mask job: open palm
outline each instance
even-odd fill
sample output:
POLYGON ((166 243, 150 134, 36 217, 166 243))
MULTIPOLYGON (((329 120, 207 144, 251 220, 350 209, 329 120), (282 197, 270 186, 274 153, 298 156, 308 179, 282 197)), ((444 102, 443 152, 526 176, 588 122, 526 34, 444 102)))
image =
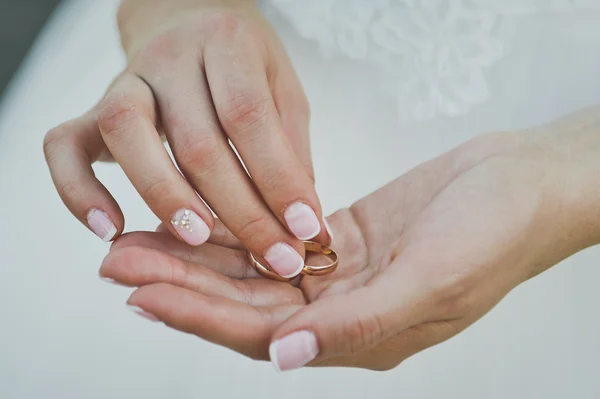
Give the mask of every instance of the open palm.
MULTIPOLYGON (((249 266, 244 249, 222 224, 217 226, 209 244, 193 248, 165 234, 139 232, 125 235, 115 243, 101 268, 101 275, 126 285, 139 287, 127 302, 169 326, 230 348, 254 359, 269 359, 269 344, 298 331, 308 331, 314 339, 314 348, 304 349, 304 362, 316 366, 351 366, 382 370, 392 368, 411 355, 455 335, 487 312, 512 288, 591 242, 561 240, 567 226, 556 214, 561 203, 555 200, 555 183, 546 178, 553 173, 549 161, 517 134, 492 134, 473 140, 440 157, 421 165, 347 209, 340 210, 327 219, 335 236, 332 245, 341 257, 338 269, 332 275, 303 278, 294 285, 263 279, 249 266)), ((299 367, 297 354, 290 359, 281 358, 276 363, 282 370, 299 367)))

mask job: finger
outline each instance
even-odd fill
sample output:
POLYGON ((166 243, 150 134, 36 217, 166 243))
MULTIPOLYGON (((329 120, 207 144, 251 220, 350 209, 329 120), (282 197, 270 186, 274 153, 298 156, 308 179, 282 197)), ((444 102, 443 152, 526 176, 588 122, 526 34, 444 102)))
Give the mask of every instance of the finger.
POLYGON ((156 119, 153 95, 149 87, 136 76, 125 74, 112 87, 101 104, 98 123, 105 143, 132 183, 153 212, 164 222, 171 222, 170 230, 191 245, 200 245, 208 239, 212 225, 212 214, 185 179, 174 166, 155 128, 156 119))
POLYGON ((237 280, 229 278, 202 265, 197 263, 186 262, 174 256, 151 249, 136 247, 129 247, 111 251, 104 260, 100 269, 100 276, 110 279, 127 286, 141 286, 159 283, 166 283, 195 291, 205 295, 222 297, 256 306, 271 306, 289 304, 301 304, 305 302, 300 291, 286 284, 279 284, 265 279, 237 280))
POLYGON ((143 312, 173 328, 187 333, 194 334, 203 339, 229 348, 254 359, 267 359, 269 338, 276 326, 289 317, 299 309, 301 305, 283 306, 272 308, 255 308, 249 305, 223 298, 207 296, 190 290, 166 284, 155 284, 142 287, 133 293, 128 301, 128 305, 138 308, 143 312))
POLYGON ((314 183, 315 179, 311 150, 309 127, 310 119, 310 108, 301 83, 284 49, 279 42, 277 44, 280 48, 279 54, 283 54, 274 61, 279 67, 271 71, 269 82, 277 110, 279 114, 284 132, 289 141, 294 152, 304 167, 307 174, 314 183))
POLYGON ((157 227, 155 231, 156 233, 167 234, 165 233, 170 233, 170 231, 166 224, 161 222, 157 227))
POLYGON ((322 221, 321 206, 312 181, 294 151, 284 132, 283 125, 272 97, 266 74, 267 68, 258 48, 246 38, 227 37, 228 46, 218 40, 207 43, 204 52, 206 74, 214 104, 220 121, 227 135, 239 153, 261 195, 273 213, 299 240, 309 240, 315 238, 324 242, 328 240, 322 221))
POLYGON ((111 247, 111 251, 124 248, 139 247, 152 249, 175 256, 180 259, 189 262, 203 265, 210 269, 232 278, 238 279, 253 278, 260 277, 255 269, 251 266, 245 253, 239 250, 223 247, 208 243, 198 247, 192 247, 178 240, 169 234, 146 232, 134 232, 123 235, 115 241, 111 247))
POLYGON ((104 241, 110 241, 122 232, 124 225, 123 215, 116 201, 102 184, 95 176, 92 165, 106 149, 98 128, 95 111, 91 111, 83 116, 66 123, 51 130, 46 136, 44 142, 44 152, 53 182, 62 200, 73 215, 104 241))
POLYGON ((152 81, 154 74, 148 73, 149 77, 157 96, 168 139, 180 169, 226 226, 239 239, 241 243, 282 276, 291 277, 298 275, 303 267, 304 245, 285 229, 263 201, 220 128, 212 103, 206 82, 199 74, 197 64, 189 62, 189 70, 182 69, 177 71, 180 75, 170 76, 168 71, 161 75, 164 79, 152 81), (169 85, 165 86, 167 80, 169 85))
POLYGON ((240 250, 245 250, 245 248, 238 238, 217 218, 215 221, 215 226, 211 235, 208 242, 216 245, 240 250))
POLYGON ((422 322, 425 314, 424 308, 415 300, 416 291, 414 289, 398 290, 397 281, 411 281, 379 276, 373 283, 344 295, 332 295, 312 303, 284 323, 274 334, 270 348, 270 357, 275 367, 283 371, 301 367, 315 360, 318 362, 331 357, 352 355, 370 349, 397 333, 422 322))

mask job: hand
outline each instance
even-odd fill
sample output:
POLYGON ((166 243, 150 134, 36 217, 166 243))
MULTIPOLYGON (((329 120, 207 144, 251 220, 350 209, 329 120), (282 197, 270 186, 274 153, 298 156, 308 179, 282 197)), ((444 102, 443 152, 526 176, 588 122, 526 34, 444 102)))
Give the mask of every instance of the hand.
POLYGON ((242 244, 282 275, 293 276, 299 272, 303 264, 304 250, 301 240, 315 238, 323 243, 329 240, 322 218, 321 206, 315 190, 308 131, 309 111, 302 87, 278 38, 259 14, 253 1, 130 0, 124 2, 120 14, 121 33, 129 65, 109 88, 103 100, 90 112, 49 132, 45 141, 45 153, 54 182, 64 203, 78 219, 107 241, 119 235, 124 225, 123 216, 115 200, 94 175, 91 164, 99 160, 114 157, 150 208, 168 227, 171 232, 193 246, 206 242, 214 226, 213 217, 204 200, 242 244), (176 168, 163 145, 159 133, 164 133, 183 176, 176 168), (233 143, 243 162, 238 159, 228 140, 233 143))
POLYGON ((596 132, 579 147, 560 138, 542 141, 534 134, 497 134, 481 137, 415 169, 375 193, 328 218, 335 236, 333 244, 341 259, 338 271, 325 277, 304 277, 298 287, 256 277, 238 244, 227 234, 220 235, 221 244, 192 249, 156 233, 136 233, 119 238, 103 263, 99 274, 130 286, 140 286, 127 301, 142 314, 177 329, 230 348, 255 359, 271 359, 281 371, 304 366, 348 366, 382 370, 393 368, 407 357, 456 335, 491 309, 509 290, 582 248, 600 242, 598 223, 590 223, 590 217, 600 214, 598 185, 589 185, 598 173, 598 141, 596 132))

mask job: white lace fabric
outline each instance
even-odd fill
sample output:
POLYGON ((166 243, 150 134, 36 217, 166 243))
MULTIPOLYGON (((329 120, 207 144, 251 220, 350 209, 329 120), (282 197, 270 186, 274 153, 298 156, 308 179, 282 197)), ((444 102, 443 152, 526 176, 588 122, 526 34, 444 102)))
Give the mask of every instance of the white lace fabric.
POLYGON ((600 0, 263 0, 262 7, 274 9, 286 17, 302 37, 317 42, 324 57, 342 56, 371 63, 383 78, 378 85, 396 98, 399 117, 404 120, 426 120, 442 115, 451 117, 464 114, 489 99, 490 93, 485 72, 506 54, 510 19, 526 14, 546 12, 562 12, 571 9, 600 9, 600 0))

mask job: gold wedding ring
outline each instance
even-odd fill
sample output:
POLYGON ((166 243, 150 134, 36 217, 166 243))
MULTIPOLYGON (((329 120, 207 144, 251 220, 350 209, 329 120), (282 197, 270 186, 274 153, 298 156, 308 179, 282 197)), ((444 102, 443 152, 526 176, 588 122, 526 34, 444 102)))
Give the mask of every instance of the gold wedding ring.
MULTIPOLYGON (((317 276, 326 275, 331 273, 338 267, 338 256, 336 252, 329 247, 316 242, 308 241, 304 241, 305 250, 308 252, 318 253, 327 257, 333 262, 323 266, 313 266, 305 264, 300 274, 302 275, 317 276)), ((260 263, 249 250, 248 253, 248 257, 251 263, 258 273, 267 278, 278 281, 287 282, 291 281, 295 278, 286 278, 281 276, 269 268, 260 263)))

